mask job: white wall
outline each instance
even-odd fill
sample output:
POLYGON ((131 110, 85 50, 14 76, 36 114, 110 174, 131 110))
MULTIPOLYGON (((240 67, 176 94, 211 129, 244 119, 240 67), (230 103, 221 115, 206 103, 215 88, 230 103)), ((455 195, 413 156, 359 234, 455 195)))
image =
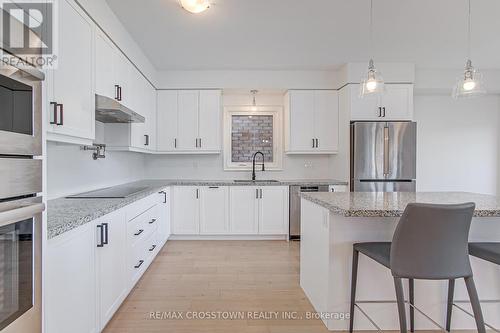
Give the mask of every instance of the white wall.
MULTIPOLYGON (((224 165, 223 154, 217 155, 159 155, 147 156, 145 160, 148 178, 172 178, 195 179, 231 179, 250 178, 251 174, 249 171, 224 171, 224 165)), ((320 156, 291 156, 283 154, 283 171, 258 172, 257 177, 261 179, 270 179, 274 178, 283 179, 291 179, 304 178, 308 179, 331 178, 334 174, 330 166, 330 158, 328 155, 320 156)), ((223 98, 223 105, 228 106, 238 106, 251 105, 252 101, 252 97, 248 92, 236 91, 224 91, 223 98)), ((283 106, 284 97, 282 92, 278 91, 276 92, 263 92, 257 95, 256 100, 256 105, 264 105, 283 106)))
POLYGON ((415 119, 418 125, 417 164, 417 191, 466 191, 493 194, 497 192, 499 165, 500 100, 498 96, 492 95, 474 99, 454 101, 449 95, 441 96, 415 96, 415 119))
POLYGON ((140 154, 124 152, 106 152, 106 158, 94 161, 92 158, 92 152, 80 150, 79 146, 71 145, 66 145, 49 142, 47 146, 47 193, 48 199, 61 197, 69 194, 73 194, 104 187, 116 185, 145 178, 144 167, 144 157, 140 154))

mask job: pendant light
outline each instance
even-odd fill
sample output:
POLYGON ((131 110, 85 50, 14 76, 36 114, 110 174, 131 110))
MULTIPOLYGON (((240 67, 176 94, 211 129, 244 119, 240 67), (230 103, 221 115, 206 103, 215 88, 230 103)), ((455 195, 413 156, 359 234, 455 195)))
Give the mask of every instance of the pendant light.
MULTIPOLYGON (((374 65, 373 58, 371 58, 369 62, 367 74, 361 79, 360 92, 360 97, 372 96, 380 94, 384 92, 384 81, 382 76, 380 72, 378 72, 374 65)), ((370 39, 369 44, 370 52, 373 56, 373 0, 370 0, 370 6, 369 29, 370 39)))
POLYGON ((453 90, 452 95, 455 99, 461 98, 474 97, 486 94, 482 80, 482 74, 473 67, 470 59, 471 51, 471 0, 468 0, 468 21, 467 44, 467 58, 464 73, 458 78, 453 90))
POLYGON ((252 95, 252 105, 251 110, 254 111, 254 112, 258 110, 256 100, 256 95, 258 92, 258 90, 252 90, 250 91, 252 95))
POLYGON ((210 7, 210 1, 208 0, 179 0, 182 7, 182 8, 191 13, 197 14, 202 12, 206 10, 210 7))

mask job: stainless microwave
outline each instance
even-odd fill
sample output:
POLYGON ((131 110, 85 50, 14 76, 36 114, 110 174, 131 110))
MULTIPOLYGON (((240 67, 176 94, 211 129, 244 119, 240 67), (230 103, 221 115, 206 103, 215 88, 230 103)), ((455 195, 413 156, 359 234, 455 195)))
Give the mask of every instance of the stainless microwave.
POLYGON ((37 69, 26 66, 16 66, 0 62, 0 105, 2 106, 0 112, 0 155, 33 156, 38 156, 42 154, 42 81, 45 75, 37 69))

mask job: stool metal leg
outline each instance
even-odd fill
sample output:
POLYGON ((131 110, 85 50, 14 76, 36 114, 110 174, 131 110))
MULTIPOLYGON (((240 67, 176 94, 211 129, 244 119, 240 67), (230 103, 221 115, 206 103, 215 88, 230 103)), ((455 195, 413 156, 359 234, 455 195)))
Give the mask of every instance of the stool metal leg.
POLYGON ((358 251, 354 249, 353 252, 352 268, 351 285, 351 294, 350 315, 350 321, 349 332, 352 333, 353 331, 354 320, 355 300, 356 289, 357 279, 358 263, 359 257, 359 253, 358 251))
MULTIPOLYGON (((412 305, 414 305, 414 279, 409 279, 409 303, 412 305)), ((414 315, 415 310, 413 306, 410 306, 410 331, 413 332, 414 332, 415 328, 414 321, 415 316, 414 315)))
POLYGON ((449 280, 448 289, 447 310, 446 325, 446 329, 449 333, 451 330, 451 321, 453 306, 454 293, 455 285, 455 279, 451 279, 449 280))
POLYGON ((464 278, 469 295, 477 327, 478 333, 485 333, 486 331, 483 317, 479 300, 474 282, 473 277, 464 278))
POLYGON ((400 278, 394 277, 394 282, 396 294, 398 309, 400 325, 400 332, 403 333, 407 333, 407 328, 406 315, 405 304, 403 286, 402 279, 400 278))

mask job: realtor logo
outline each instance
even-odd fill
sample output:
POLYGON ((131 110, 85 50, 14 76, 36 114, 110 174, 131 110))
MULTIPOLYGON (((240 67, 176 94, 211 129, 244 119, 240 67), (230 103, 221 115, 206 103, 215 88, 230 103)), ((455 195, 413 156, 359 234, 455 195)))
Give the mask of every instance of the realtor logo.
POLYGON ((54 67, 55 55, 55 42, 54 33, 56 25, 54 21, 56 17, 55 13, 55 3, 51 1, 29 1, 31 0, 10 1, 0 0, 2 3, 2 47, 9 53, 25 61, 40 67, 54 67))

